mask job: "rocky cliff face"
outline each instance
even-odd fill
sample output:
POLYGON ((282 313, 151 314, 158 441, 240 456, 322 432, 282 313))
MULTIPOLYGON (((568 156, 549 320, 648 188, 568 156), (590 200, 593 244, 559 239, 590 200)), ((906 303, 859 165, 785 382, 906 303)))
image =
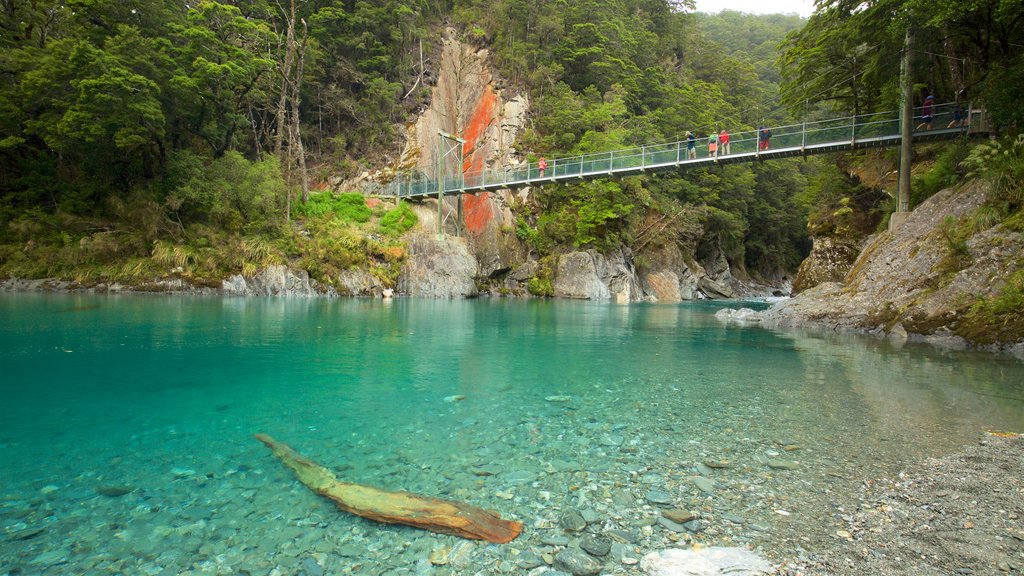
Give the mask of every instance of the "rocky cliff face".
POLYGON ((976 300, 997 297, 1005 285, 1005 280, 1023 266, 1020 255, 1024 252, 1024 236, 998 226, 976 233, 962 245, 950 238, 949 218, 957 222, 967 217, 984 202, 988 186, 976 181, 962 187, 941 191, 909 214, 902 226, 875 236, 866 246, 842 282, 825 282, 800 294, 792 300, 778 304, 762 315, 763 321, 773 325, 815 325, 835 329, 853 329, 893 335, 902 338, 915 334, 928 340, 956 346, 964 345, 965 341, 955 335, 964 314, 976 300))
MULTIPOLYGON (((488 63, 488 51, 461 44, 450 30, 442 46, 441 61, 429 108, 407 129, 400 167, 432 175, 436 172, 439 132, 457 135, 464 140, 462 166, 447 161, 445 174, 457 174, 460 169, 469 179, 477 171, 518 163, 521 159, 514 145, 525 126, 530 103, 524 94, 510 95, 488 63)), ((461 230, 464 240, 456 242, 466 250, 473 263, 454 253, 455 249, 433 239, 438 213, 436 199, 426 199, 415 207, 423 234, 414 241, 417 248, 410 251, 410 259, 399 282, 399 292, 411 295, 445 297, 477 293, 450 275, 442 277, 429 271, 454 271, 448 265, 457 263, 458 270, 469 271, 466 280, 484 285, 496 293, 526 294, 526 283, 537 273, 538 263, 512 231, 516 222, 511 207, 516 202, 529 202, 530 190, 446 197, 441 210, 445 234, 452 235, 461 230)), ((671 247, 666 255, 656 257, 657 264, 638 272, 628 251, 605 255, 593 251, 573 252, 558 256, 551 284, 557 297, 627 302, 645 300, 670 301, 772 294, 772 289, 735 279, 723 257, 713 262, 708 269, 683 257, 678 247, 671 247)))
POLYGON ((251 277, 245 277, 241 275, 235 275, 222 282, 221 292, 228 295, 255 296, 303 296, 336 295, 332 288, 321 285, 311 278, 305 270, 294 270, 282 265, 267 267, 251 277))
POLYGON ((474 280, 477 270, 477 263, 469 251, 464 239, 447 236, 440 239, 427 235, 415 235, 409 239, 409 256, 400 276, 398 288, 400 293, 412 296, 435 298, 469 297, 478 294, 474 280))
POLYGON ((840 282, 850 270, 860 251, 860 247, 852 243, 842 241, 833 237, 823 236, 814 238, 811 254, 802 262, 793 284, 793 293, 796 294, 826 282, 840 282))

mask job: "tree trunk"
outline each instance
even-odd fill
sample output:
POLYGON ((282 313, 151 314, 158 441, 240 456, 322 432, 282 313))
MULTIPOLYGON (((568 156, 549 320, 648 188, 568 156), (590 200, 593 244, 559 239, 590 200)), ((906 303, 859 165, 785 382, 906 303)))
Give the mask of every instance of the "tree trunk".
MULTIPOLYGON (((306 22, 302 19, 303 33, 301 46, 293 50, 295 54, 295 77, 291 84, 292 88, 291 103, 291 117, 292 129, 290 133, 289 149, 294 149, 294 156, 298 163, 302 187, 302 200, 304 204, 308 201, 309 191, 308 173, 306 166, 305 156, 300 127, 300 118, 301 88, 304 70, 304 54, 308 37, 306 22)), ((294 27, 294 21, 289 26, 294 27)))
POLYGON ((294 56, 294 0, 292 0, 290 16, 287 20, 284 60, 280 67, 281 77, 281 91, 276 114, 276 130, 274 144, 274 154, 280 159, 283 140, 288 125, 286 120, 287 100, 290 84, 291 72, 294 56))
POLYGON ((340 481, 328 470, 298 453, 286 445, 264 434, 257 434, 256 438, 272 450, 274 455, 295 473, 299 481, 318 494, 331 500, 344 511, 384 523, 407 525, 436 532, 497 543, 508 543, 517 537, 522 529, 522 523, 503 519, 496 513, 459 502, 426 497, 404 492, 392 492, 340 481))

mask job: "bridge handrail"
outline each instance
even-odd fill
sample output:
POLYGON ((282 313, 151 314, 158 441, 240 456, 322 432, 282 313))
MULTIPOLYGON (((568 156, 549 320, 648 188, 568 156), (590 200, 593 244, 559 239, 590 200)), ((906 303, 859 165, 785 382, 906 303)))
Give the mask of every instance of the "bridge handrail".
MULTIPOLYGON (((521 185, 536 181, 549 181, 611 173, 620 170, 643 169, 668 165, 680 165, 707 160, 709 134, 695 140, 698 157, 691 159, 685 158, 689 142, 685 139, 609 151, 557 157, 549 160, 543 178, 537 162, 483 169, 445 177, 440 184, 443 193, 503 185, 521 185)), ((768 128, 772 132, 769 144, 772 148, 804 147, 831 143, 852 142, 866 138, 899 137, 899 111, 886 111, 810 121, 768 128)), ((387 194, 400 197, 430 195, 438 193, 438 182, 423 173, 399 173, 386 187, 387 194)), ((758 143, 758 130, 743 130, 730 135, 731 154, 749 153, 760 154, 758 143)), ((932 106, 932 124, 943 128, 959 104, 949 103, 932 106)), ((968 107, 966 111, 961 109, 964 130, 968 130, 974 112, 968 107)), ((915 122, 923 119, 924 106, 913 109, 915 122)))

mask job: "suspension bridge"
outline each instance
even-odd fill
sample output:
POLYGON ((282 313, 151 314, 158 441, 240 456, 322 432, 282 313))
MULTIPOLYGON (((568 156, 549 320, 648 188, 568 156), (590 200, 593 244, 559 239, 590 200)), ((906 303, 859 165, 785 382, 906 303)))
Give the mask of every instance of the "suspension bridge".
MULTIPOLYGON (((543 166, 538 162, 520 164, 432 177, 420 172, 399 173, 385 188, 382 195, 404 198, 468 194, 582 180, 724 165, 901 145, 900 112, 892 111, 806 122, 784 126, 768 126, 772 135, 764 149, 757 130, 740 132, 730 135, 730 150, 726 154, 721 145, 717 154, 709 152, 708 133, 696 141, 693 154, 688 154, 688 140, 582 155, 553 158, 543 166)), ((933 106, 931 123, 925 125, 921 108, 915 109, 913 142, 986 136, 988 132, 984 110, 968 107, 959 111, 953 103, 933 106)), ((442 134, 442 138, 461 143, 457 138, 442 134)))

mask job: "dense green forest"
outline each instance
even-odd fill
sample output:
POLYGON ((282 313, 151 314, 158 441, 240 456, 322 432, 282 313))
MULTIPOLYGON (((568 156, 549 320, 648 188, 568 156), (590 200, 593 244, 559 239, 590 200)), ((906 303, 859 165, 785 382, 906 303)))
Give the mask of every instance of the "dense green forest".
MULTIPOLYGON (((892 0, 867 2, 823 1, 808 23, 791 16, 695 15, 686 0, 594 0, 298 1, 174 2, 167 0, 1 0, 0 10, 0 275, 72 277, 82 281, 135 280, 173 272, 199 284, 280 261, 296 263, 324 281, 344 266, 367 265, 386 283, 393 283, 402 254, 400 235, 415 220, 406 207, 355 216, 350 196, 307 199, 308 190, 332 177, 380 167, 399 144, 397 126, 426 104, 430 86, 418 82, 421 45, 429 63, 446 25, 454 26, 464 40, 491 47, 495 66, 513 87, 530 92, 534 105, 521 148, 540 154, 582 153, 679 138, 689 129, 702 134, 725 127, 732 131, 793 121, 805 113, 896 108, 900 49, 907 24, 915 24, 918 91, 949 100, 960 90, 988 106, 999 129, 1012 133, 1023 123, 1015 92, 1024 84, 1022 5, 1008 0, 983 0, 953 7, 892 0)), ((808 249, 807 218, 847 199, 858 183, 829 161, 769 162, 753 166, 545 187, 521 214, 517 232, 540 257, 574 247, 647 249, 673 240, 694 247, 694 258, 723 254, 739 270, 769 276, 793 270, 808 249), (649 232, 651 214, 668 215, 672 225, 649 232)))

